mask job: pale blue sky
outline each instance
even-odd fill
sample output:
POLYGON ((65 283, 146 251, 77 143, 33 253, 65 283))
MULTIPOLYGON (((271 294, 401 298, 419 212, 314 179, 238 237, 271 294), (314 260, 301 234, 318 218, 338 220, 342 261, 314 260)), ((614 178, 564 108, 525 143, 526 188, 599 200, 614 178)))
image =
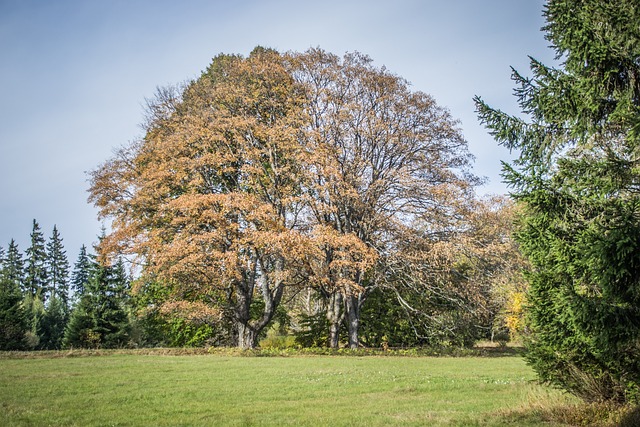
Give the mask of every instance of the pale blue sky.
POLYGON ((248 54, 256 45, 298 51, 317 46, 337 54, 357 50, 372 57, 376 65, 383 66, 412 82, 414 88, 430 94, 457 119, 476 159, 475 173, 491 180, 480 193, 503 193, 507 191, 500 178, 500 160, 509 160, 509 152, 497 146, 477 122, 472 97, 477 94, 495 106, 517 113, 510 78, 510 65, 527 74, 528 54, 549 63, 554 57, 541 31, 543 0, 432 0, 356 1, 246 0, 212 1, 114 0, 104 1, 56 0, 0 0, 0 246, 6 248, 12 236, 25 251, 33 217, 38 220, 47 239, 57 223, 71 262, 75 261, 81 244, 94 242, 100 229, 95 209, 87 203, 87 172, 109 157, 114 148, 140 136, 143 99, 152 96, 156 87, 197 77, 215 55, 222 53, 248 54))

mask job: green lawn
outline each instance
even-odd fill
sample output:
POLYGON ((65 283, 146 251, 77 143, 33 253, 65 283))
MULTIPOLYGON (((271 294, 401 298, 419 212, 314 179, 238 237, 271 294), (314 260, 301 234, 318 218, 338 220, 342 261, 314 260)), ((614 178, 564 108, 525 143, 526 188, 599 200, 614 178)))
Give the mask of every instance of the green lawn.
POLYGON ((528 415, 530 405, 566 404, 573 401, 561 393, 541 387, 532 382, 534 374, 519 357, 467 358, 322 356, 296 357, 241 357, 214 355, 171 356, 121 354, 117 355, 63 358, 0 359, 0 426, 29 426, 66 425, 89 426, 194 426, 232 425, 350 426, 515 425, 541 425, 534 412, 528 415))

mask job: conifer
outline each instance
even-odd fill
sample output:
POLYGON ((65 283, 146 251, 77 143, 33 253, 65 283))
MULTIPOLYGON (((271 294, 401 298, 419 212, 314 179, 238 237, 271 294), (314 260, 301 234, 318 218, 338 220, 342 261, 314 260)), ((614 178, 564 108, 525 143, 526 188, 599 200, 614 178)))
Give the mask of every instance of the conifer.
POLYGON ((54 225, 52 234, 46 246, 47 255, 48 287, 51 298, 56 297, 62 305, 66 313, 69 303, 69 264, 63 244, 62 239, 58 231, 57 226, 54 225))
POLYGON ((550 0, 544 10, 546 36, 563 62, 559 68, 549 67, 531 59, 532 78, 527 78, 514 71, 515 93, 527 118, 508 115, 476 99, 479 115, 498 142, 521 153, 513 165, 505 165, 504 176, 513 189, 512 194, 524 208, 516 236, 521 249, 530 261, 527 329, 530 333, 527 358, 542 380, 563 388, 589 401, 608 401, 627 402, 640 400, 640 309, 640 195, 638 191, 640 180, 640 11, 636 0, 603 1, 597 0, 550 0))
POLYGON ((86 245, 82 245, 71 275, 71 283, 74 299, 77 300, 83 295, 87 284, 88 283, 95 265, 91 255, 87 253, 86 245))
POLYGON ((48 294, 48 283, 47 260, 47 255, 45 245, 45 240, 38 223, 34 218, 31 236, 31 245, 26 251, 26 274, 23 292, 32 296, 40 298, 44 302, 48 294))
POLYGON ((22 296, 18 284, 2 273, 0 276, 0 350, 4 351, 11 350, 20 350, 25 349, 26 345, 25 335, 27 331, 27 319, 22 304, 22 296))
POLYGON ((24 262, 20 251, 14 239, 12 239, 7 250, 6 256, 4 259, 4 274, 7 279, 11 281, 19 287, 19 289, 22 288, 24 280, 24 262))

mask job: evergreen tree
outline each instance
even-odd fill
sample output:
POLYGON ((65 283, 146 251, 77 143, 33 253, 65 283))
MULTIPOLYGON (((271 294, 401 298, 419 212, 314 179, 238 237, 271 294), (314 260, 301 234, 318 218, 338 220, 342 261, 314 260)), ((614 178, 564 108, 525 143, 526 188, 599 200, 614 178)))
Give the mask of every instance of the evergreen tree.
POLYGON ((52 294, 39 322, 37 331, 39 338, 38 348, 46 350, 57 350, 62 348, 62 343, 67 322, 68 316, 68 308, 58 295, 52 294))
POLYGON ((57 297, 62 305, 66 313, 69 303, 69 264, 60 235, 54 224, 52 235, 46 246, 47 252, 47 268, 48 274, 50 298, 57 297))
POLYGON ((48 289, 49 291, 48 300, 38 328, 39 340, 39 349, 55 350, 61 348, 65 329, 69 316, 69 265, 62 241, 56 225, 54 225, 52 235, 46 245, 47 257, 47 267, 49 283, 48 289))
POLYGON ((4 351, 9 350, 23 350, 26 346, 25 335, 27 331, 27 319, 22 304, 22 296, 18 285, 3 274, 0 277, 0 350, 4 351))
POLYGON ((66 329, 63 343, 65 347, 115 348, 125 346, 129 340, 130 326, 126 308, 125 296, 128 284, 118 264, 114 266, 97 266, 94 270, 76 307, 72 313, 69 323, 66 329))
POLYGON ((91 276, 93 270, 95 266, 95 262, 87 252, 86 246, 82 244, 77 260, 74 265, 74 268, 71 274, 71 282, 74 298, 77 300, 84 294, 85 288, 91 276))
POLYGON ((45 314, 45 307, 40 294, 40 290, 34 295, 28 293, 24 295, 23 304, 27 323, 26 344, 29 349, 36 349, 40 348, 41 334, 41 326, 42 320, 45 314))
POLYGON ((117 298, 124 302, 125 306, 127 304, 130 294, 130 285, 131 281, 127 273, 123 258, 119 256, 115 263, 111 268, 112 280, 114 293, 117 298))
POLYGON ((102 338, 102 346, 108 348, 123 347, 128 341, 130 326, 126 306, 128 282, 121 259, 115 265, 106 267, 99 268, 92 280, 101 288, 100 297, 101 295, 97 321, 97 331, 102 338))
POLYGON ((524 113, 529 115, 530 121, 488 107, 477 97, 479 116, 499 142, 521 153, 513 165, 505 165, 504 175, 524 209, 516 237, 532 265, 527 277, 530 283, 528 325, 530 334, 527 359, 543 380, 566 389, 588 400, 638 401, 640 396, 640 222, 640 18, 638 0, 598 1, 551 0, 545 8, 546 36, 564 62, 560 68, 551 68, 531 59, 532 78, 526 78, 514 71, 513 78, 518 86, 515 92, 524 113))
POLYGON ((3 265, 4 276, 15 284, 20 288, 22 288, 24 281, 24 262, 21 254, 15 241, 12 239, 7 250, 3 265))
POLYGON ((36 220, 34 218, 31 236, 31 245, 26 251, 26 275, 24 285, 24 293, 35 297, 36 295, 44 302, 48 294, 47 281, 48 283, 47 260, 47 254, 45 248, 45 239, 36 220))
POLYGON ((80 298, 73 310, 64 333, 63 344, 63 348, 98 348, 100 345, 100 336, 95 332, 96 324, 94 316, 94 302, 95 298, 89 293, 84 293, 80 298))

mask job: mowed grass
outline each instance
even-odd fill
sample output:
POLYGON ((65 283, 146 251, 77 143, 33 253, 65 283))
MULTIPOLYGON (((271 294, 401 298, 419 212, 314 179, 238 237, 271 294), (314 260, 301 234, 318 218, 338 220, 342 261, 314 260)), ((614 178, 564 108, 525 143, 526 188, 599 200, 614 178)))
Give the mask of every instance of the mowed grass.
POLYGON ((0 425, 9 426, 337 426, 540 425, 541 420, 527 410, 530 405, 560 405, 574 402, 568 396, 533 383, 535 376, 520 357, 478 358, 320 356, 304 357, 242 357, 210 355, 164 356, 153 355, 117 354, 106 356, 22 359, 0 359, 0 425))

